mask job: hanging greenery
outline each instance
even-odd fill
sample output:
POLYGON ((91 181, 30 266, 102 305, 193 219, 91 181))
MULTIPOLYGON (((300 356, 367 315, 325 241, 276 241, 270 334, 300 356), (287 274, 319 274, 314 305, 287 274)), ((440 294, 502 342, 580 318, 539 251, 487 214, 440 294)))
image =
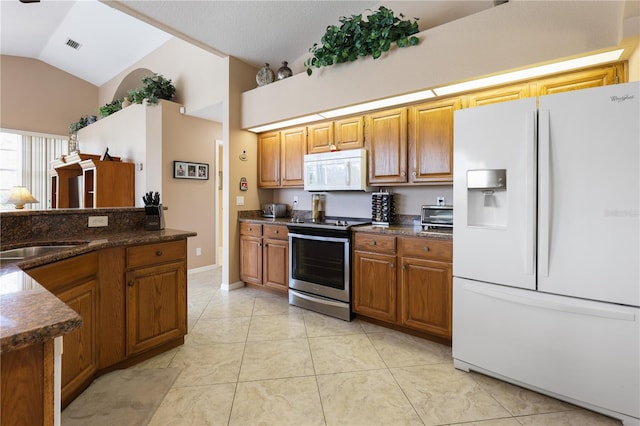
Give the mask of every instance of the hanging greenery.
POLYGON ((343 17, 339 18, 340 26, 330 25, 322 37, 320 47, 316 42, 308 51, 313 55, 305 61, 305 67, 308 75, 312 74, 312 68, 319 68, 339 63, 355 61, 358 57, 371 55, 376 60, 395 43, 399 48, 417 45, 420 39, 412 34, 418 33, 417 17, 414 22, 402 19, 405 15, 399 14, 400 18, 396 17, 393 11, 382 6, 364 20, 362 14, 353 15, 349 18, 343 17))
POLYGON ((115 99, 110 103, 100 107, 99 110, 99 114, 100 118, 103 118, 108 116, 122 109, 122 105, 123 99, 115 99))

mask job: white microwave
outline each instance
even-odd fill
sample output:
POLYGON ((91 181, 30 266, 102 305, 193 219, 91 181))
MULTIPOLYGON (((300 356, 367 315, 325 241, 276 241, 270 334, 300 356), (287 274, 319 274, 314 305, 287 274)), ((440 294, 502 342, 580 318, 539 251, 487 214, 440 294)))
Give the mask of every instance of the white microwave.
POLYGON ((372 189, 367 186, 367 162, 366 149, 356 149, 352 150, 348 150, 314 154, 308 154, 304 156, 304 189, 308 191, 369 191, 372 189))

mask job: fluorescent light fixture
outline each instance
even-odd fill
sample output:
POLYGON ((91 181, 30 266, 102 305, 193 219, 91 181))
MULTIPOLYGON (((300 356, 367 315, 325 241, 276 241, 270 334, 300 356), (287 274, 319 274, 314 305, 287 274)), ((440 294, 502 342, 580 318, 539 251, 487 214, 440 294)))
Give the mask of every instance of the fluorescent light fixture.
POLYGON ((247 130, 256 133, 282 128, 315 121, 323 120, 325 118, 318 114, 314 114, 310 115, 297 118, 279 122, 256 127, 250 128, 247 130))
POLYGON ((616 50, 563 61, 535 67, 465 82, 388 98, 332 110, 248 129, 249 131, 257 133, 321 120, 329 118, 334 118, 419 101, 437 96, 441 96, 513 82, 585 67, 618 60, 625 49, 616 50))
POLYGON ((333 118, 357 113, 382 108, 408 103, 430 98, 435 96, 431 89, 422 91, 378 100, 351 106, 328 111, 318 114, 325 118, 333 118))
POLYGON ((437 96, 440 96, 492 86, 528 79, 536 77, 590 66, 619 59, 624 49, 616 50, 559 62, 507 73, 499 75, 483 78, 433 89, 437 96))

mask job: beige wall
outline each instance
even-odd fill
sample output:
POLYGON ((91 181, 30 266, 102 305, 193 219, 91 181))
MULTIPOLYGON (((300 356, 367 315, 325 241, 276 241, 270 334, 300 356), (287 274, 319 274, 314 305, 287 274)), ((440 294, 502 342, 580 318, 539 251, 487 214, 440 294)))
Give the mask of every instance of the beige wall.
POLYGON ((172 38, 159 48, 123 71, 111 80, 100 87, 99 92, 99 106, 111 102, 120 84, 127 75, 138 68, 146 68, 171 80, 176 88, 176 102, 184 104, 188 115, 216 104, 223 102, 226 91, 226 76, 224 60, 204 50, 177 38, 172 38))
POLYGON ((228 62, 228 93, 224 111, 224 122, 229 124, 223 130, 224 150, 224 169, 227 175, 224 181, 225 193, 223 208, 227 214, 223 217, 224 225, 223 244, 227 250, 223 254, 223 287, 239 285, 239 241, 238 210, 257 210, 260 204, 257 186, 257 138, 255 134, 241 130, 241 93, 255 86, 255 68, 248 65, 234 58, 229 57, 228 62), (239 191, 239 182, 241 177, 247 177, 249 191, 239 191), (244 196, 244 206, 236 206, 236 196, 244 196), (239 157, 245 150, 248 160, 242 162, 239 157))
POLYGON ((421 32, 419 45, 403 49, 394 48, 380 59, 362 58, 352 63, 336 65, 314 71, 311 77, 302 72, 290 78, 251 90, 243 95, 243 128, 269 123, 349 105, 411 92, 519 68, 616 46, 622 41, 624 2, 513 1, 456 21, 421 32))
POLYGON ((1 55, 0 61, 0 128, 58 135, 68 135, 69 124, 76 121, 83 115, 97 115, 98 107, 98 87, 36 59, 13 56, 1 55))
POLYGON ((166 227, 196 231, 198 235, 188 239, 188 269, 203 267, 214 264, 216 260, 216 229, 215 214, 216 170, 215 155, 216 139, 222 138, 222 124, 180 114, 178 104, 168 102, 163 105, 162 134, 162 173, 163 177, 162 196, 169 208, 166 212, 166 227), (209 164, 209 180, 173 179, 173 162, 177 160, 209 164), (196 247, 201 249, 201 256, 196 256, 196 247))

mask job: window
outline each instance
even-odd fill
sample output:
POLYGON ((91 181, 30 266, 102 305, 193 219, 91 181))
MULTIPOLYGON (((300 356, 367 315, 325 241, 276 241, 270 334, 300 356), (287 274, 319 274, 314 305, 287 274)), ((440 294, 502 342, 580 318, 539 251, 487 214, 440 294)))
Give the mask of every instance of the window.
MULTIPOLYGON (((0 132, 0 200, 4 201, 12 187, 18 185, 26 186, 39 202, 28 205, 29 209, 45 209, 51 207, 51 191, 48 172, 50 163, 55 159, 67 154, 68 150, 68 140, 58 137, 23 133, 23 134, 0 132)), ((13 204, 0 204, 1 209, 14 209, 13 204)))

